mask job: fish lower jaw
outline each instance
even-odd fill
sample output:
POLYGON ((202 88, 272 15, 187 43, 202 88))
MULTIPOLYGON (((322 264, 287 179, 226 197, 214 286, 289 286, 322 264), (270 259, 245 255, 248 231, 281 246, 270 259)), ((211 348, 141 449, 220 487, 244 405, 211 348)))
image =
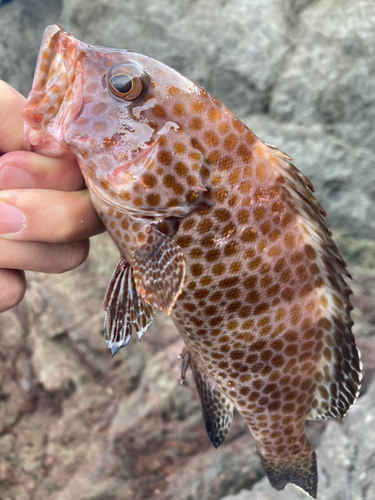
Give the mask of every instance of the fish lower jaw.
POLYGON ((36 152, 46 156, 71 158, 75 156, 68 152, 64 146, 62 141, 49 134, 50 135, 46 135, 38 131, 32 129, 29 125, 25 124, 24 135, 24 150, 36 152))

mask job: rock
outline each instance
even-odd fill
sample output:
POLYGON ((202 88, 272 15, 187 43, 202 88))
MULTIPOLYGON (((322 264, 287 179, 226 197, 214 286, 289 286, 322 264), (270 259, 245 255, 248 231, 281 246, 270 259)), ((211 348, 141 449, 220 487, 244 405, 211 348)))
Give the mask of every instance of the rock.
POLYGON ((72 350, 69 345, 69 341, 65 336, 54 342, 42 340, 37 333, 32 331, 31 338, 34 337, 32 361, 36 376, 47 391, 56 394, 60 393, 66 395, 75 390, 76 386, 81 384, 87 376, 86 370, 80 364, 78 358, 72 355, 72 350))
POLYGON ((375 338, 374 336, 370 338, 358 338, 356 341, 357 347, 359 348, 361 355, 361 359, 363 366, 363 377, 361 383, 361 394, 366 393, 370 384, 374 378, 375 372, 375 338))
POLYGON ((40 0, 20 0, 15 2, 8 2, 0 6, 0 32, 3 34, 0 42, 0 75, 1 79, 5 80, 23 94, 27 95, 30 90, 38 52, 45 27, 56 22, 60 15, 62 4, 62 0, 47 0, 43 2, 40 0))
POLYGON ((350 270, 359 274, 363 273, 363 269, 366 269, 366 276, 375 276, 375 243, 373 238, 369 240, 361 240, 355 239, 343 231, 341 232, 335 232, 335 241, 350 270))
POLYGON ((354 451, 352 457, 352 463, 349 471, 349 477, 352 494, 352 498, 361 498, 361 494, 369 499, 374 497, 375 493, 375 478, 373 473, 375 465, 374 459, 375 455, 375 413, 374 409, 375 403, 375 380, 373 380, 367 392, 350 411, 345 422, 345 428, 354 446, 354 451))
POLYGON ((218 450, 211 450, 204 453, 199 453, 184 467, 171 477, 171 481, 164 494, 164 500, 190 500, 198 498, 202 500, 211 500, 240 489, 251 487, 265 475, 254 444, 250 438, 249 433, 245 431, 240 439, 223 446, 218 450))
POLYGON ((323 3, 313 2, 299 15, 295 44, 285 64, 274 89, 269 112, 275 118, 309 126, 315 123, 321 123, 325 128, 327 133, 332 134, 351 147, 361 146, 374 150, 374 131, 372 125, 375 115, 375 85, 372 76, 373 68, 370 62, 375 46, 374 24, 375 20, 375 4, 370 0, 327 0, 323 3))

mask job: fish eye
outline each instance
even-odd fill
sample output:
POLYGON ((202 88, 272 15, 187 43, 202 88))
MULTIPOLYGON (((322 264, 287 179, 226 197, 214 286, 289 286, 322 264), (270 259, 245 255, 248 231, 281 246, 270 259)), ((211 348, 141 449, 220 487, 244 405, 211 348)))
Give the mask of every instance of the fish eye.
POLYGON ((134 64, 121 64, 112 67, 107 76, 107 86, 110 93, 116 97, 126 101, 133 101, 137 99, 142 95, 146 85, 145 75, 140 67, 134 64))

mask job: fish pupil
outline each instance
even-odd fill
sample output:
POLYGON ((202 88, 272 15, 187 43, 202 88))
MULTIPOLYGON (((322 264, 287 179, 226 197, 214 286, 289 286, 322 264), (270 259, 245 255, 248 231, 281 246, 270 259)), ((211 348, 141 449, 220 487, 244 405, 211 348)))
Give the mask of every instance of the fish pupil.
POLYGON ((111 79, 111 84, 117 92, 121 93, 122 94, 128 94, 131 90, 133 85, 132 80, 128 75, 124 74, 117 74, 119 75, 114 75, 111 79))

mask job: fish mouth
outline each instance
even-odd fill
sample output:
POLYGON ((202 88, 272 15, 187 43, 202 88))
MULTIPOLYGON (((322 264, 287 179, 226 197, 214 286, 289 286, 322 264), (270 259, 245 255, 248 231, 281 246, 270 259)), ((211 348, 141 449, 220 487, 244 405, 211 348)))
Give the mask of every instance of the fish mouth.
POLYGON ((36 66, 32 88, 22 112, 25 123, 25 148, 40 152, 46 150, 50 154, 56 153, 57 148, 61 154, 61 146, 64 134, 70 122, 76 118, 83 104, 82 87, 82 65, 80 60, 85 54, 84 49, 85 45, 57 25, 53 25, 46 28, 42 42, 36 66))

